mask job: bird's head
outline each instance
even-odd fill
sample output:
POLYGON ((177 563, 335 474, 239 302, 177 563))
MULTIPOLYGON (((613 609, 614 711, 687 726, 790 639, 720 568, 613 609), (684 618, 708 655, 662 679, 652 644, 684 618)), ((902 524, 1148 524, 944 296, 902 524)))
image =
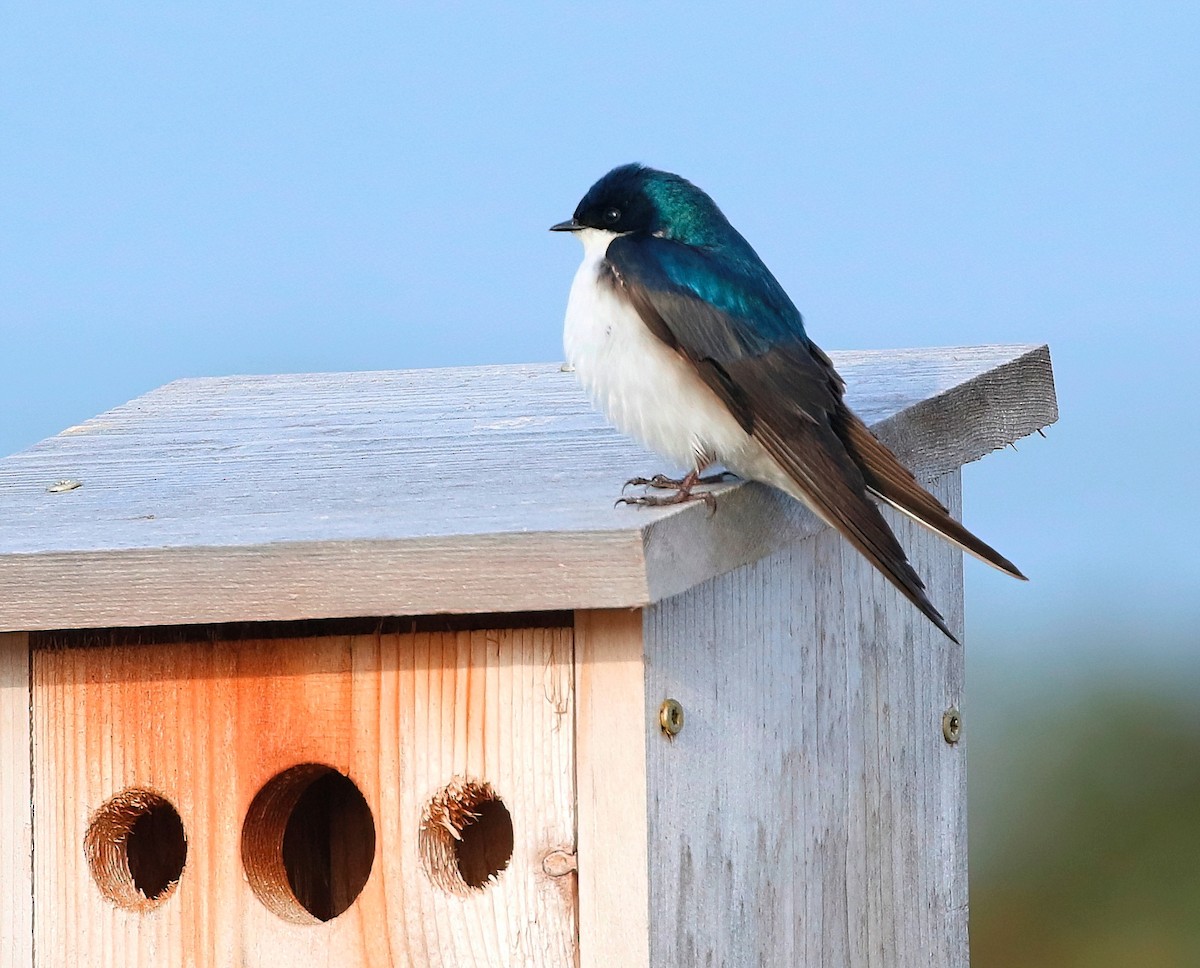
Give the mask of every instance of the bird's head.
POLYGON ((653 235, 695 245, 716 245, 732 229, 720 211, 707 194, 685 179, 677 175, 636 164, 628 164, 613 169, 593 185, 580 202, 570 220, 553 225, 550 230, 576 232, 591 229, 615 235, 636 234, 653 235))

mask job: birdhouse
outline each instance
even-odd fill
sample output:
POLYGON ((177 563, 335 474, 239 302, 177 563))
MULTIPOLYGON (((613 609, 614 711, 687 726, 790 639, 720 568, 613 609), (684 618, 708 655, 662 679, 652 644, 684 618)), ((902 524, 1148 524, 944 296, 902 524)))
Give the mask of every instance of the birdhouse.
MULTIPOLYGON (((754 483, 718 486, 715 514, 701 502, 663 509, 613 507, 626 477, 666 470, 591 412, 573 376, 554 364, 417 371, 191 379, 174 382, 0 462, 0 964, 15 966, 697 966, 966 965, 967 873, 962 652, 840 539, 797 503, 754 483)), ((1046 347, 987 347, 832 354, 854 408, 956 515, 962 465, 1053 422, 1057 410, 1046 347)), ((889 519, 953 631, 962 631, 962 553, 889 510, 889 519)))

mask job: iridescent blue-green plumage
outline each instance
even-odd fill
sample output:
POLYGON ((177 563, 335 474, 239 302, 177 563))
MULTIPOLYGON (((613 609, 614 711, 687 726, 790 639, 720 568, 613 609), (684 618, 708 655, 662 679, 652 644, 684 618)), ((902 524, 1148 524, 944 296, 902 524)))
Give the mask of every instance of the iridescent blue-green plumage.
POLYGON ((624 165, 609 172, 585 194, 571 221, 554 227, 559 230, 611 232, 600 275, 655 336, 694 366, 697 377, 722 401, 743 429, 785 474, 783 486, 834 526, 948 636, 953 637, 870 495, 883 499, 997 568, 1023 578, 1014 565, 959 524, 844 404, 844 385, 826 355, 808 337, 799 311, 747 241, 735 230, 709 196, 680 176, 636 165, 624 165))
POLYGON ((708 195, 681 176, 630 164, 613 169, 592 187, 576 209, 576 219, 585 224, 590 215, 603 221, 605 210, 615 207, 622 211, 622 222, 639 227, 625 239, 645 243, 639 255, 647 283, 688 292, 724 311, 743 325, 746 339, 752 341, 758 335, 767 340, 806 339, 800 312, 752 247, 732 225, 708 195))

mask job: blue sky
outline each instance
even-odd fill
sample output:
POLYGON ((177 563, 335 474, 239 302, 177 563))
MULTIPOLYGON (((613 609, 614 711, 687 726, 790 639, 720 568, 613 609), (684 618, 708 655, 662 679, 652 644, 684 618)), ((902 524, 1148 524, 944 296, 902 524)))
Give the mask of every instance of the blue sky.
POLYGON ((992 651, 1034 654, 1055 648, 1066 634, 1180 659, 1200 638, 1200 514, 1191 492, 1200 438, 1193 421, 1200 342, 1200 7, 1190 3, 778 4, 433 5, 212 3, 33 4, 7 11, 0 43, 0 453, 8 453, 167 381, 184 375, 415 367, 560 359, 562 313, 579 246, 546 231, 608 167, 634 159, 679 171, 709 191, 788 288, 822 346, 844 348, 1048 341, 1054 353, 1063 418, 1049 433, 967 469, 966 520, 1035 579, 1024 586, 968 562, 968 633, 992 651))

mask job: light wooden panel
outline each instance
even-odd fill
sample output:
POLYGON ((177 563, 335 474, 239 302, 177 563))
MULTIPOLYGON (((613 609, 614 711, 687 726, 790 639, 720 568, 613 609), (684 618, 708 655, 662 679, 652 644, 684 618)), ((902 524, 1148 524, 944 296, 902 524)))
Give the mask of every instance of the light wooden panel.
MULTIPOLYGON (((786 541, 816 530, 814 521, 753 493, 730 500, 714 525, 700 505, 651 510, 612 506, 625 478, 667 468, 609 427, 591 410, 573 375, 546 364, 445 370, 202 379, 175 382, 0 462, 0 629, 22 630, 405 614, 642 606, 769 553, 786 541), (58 494, 46 489, 58 479, 79 479, 83 486, 58 494)), ((1047 348, 992 346, 831 354, 847 383, 847 399, 917 471, 930 474, 957 467, 1052 422, 1058 415, 1047 348)))
POLYGON ((576 942, 574 877, 544 874, 541 860, 550 851, 574 849, 574 807, 572 641, 570 629, 505 630, 38 650, 34 662, 38 959, 42 966, 270 966, 512 966, 573 964, 576 942), (272 775, 304 761, 325 763, 349 775, 365 796, 375 821, 376 847, 370 880, 354 905, 330 922, 302 925, 281 920, 254 897, 241 869, 240 830, 250 801, 272 775), (176 893, 149 913, 130 913, 104 899, 90 878, 81 847, 90 813, 110 796, 131 785, 156 790, 177 806, 188 836, 187 864, 176 893), (420 867, 417 829, 424 804, 458 774, 491 783, 512 815, 516 842, 509 868, 485 891, 463 898, 436 887, 420 867))
POLYGON ((652 727, 645 719, 645 677, 641 610, 610 610, 576 612, 577 687, 577 736, 580 968, 646 968, 649 964, 649 913, 645 736, 652 727))
MULTIPOLYGON (((676 698, 685 706, 685 728, 673 741, 650 733, 647 750, 651 892, 651 965, 718 965, 960 968, 967 963, 967 867, 963 747, 946 744, 940 726, 944 709, 962 704, 963 650, 948 641, 836 534, 826 531, 645 610, 647 676, 645 717, 653 717, 664 697, 676 698)), ((900 516, 888 517, 953 630, 962 630, 962 554, 900 516)), ((933 490, 957 514, 960 478, 956 471, 939 480, 933 490)))
POLYGON ((0 966, 7 968, 28 968, 33 964, 32 825, 32 812, 30 800, 30 701, 28 636, 24 634, 0 634, 0 966))

